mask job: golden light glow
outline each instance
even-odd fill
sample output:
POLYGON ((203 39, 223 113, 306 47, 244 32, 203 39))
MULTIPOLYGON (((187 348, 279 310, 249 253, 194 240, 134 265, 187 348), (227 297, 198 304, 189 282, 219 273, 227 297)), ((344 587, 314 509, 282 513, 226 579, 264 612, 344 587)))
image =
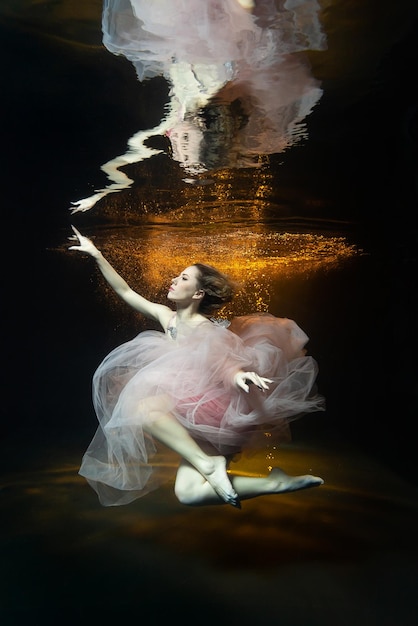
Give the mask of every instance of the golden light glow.
POLYGON ((94 240, 132 287, 139 290, 145 297, 159 300, 165 296, 170 280, 191 263, 200 262, 213 265, 239 283, 238 306, 224 313, 240 313, 244 311, 267 311, 269 306, 272 284, 278 280, 297 278, 305 279, 317 272, 335 269, 362 252, 341 236, 329 236, 322 234, 280 232, 260 223, 249 226, 245 224, 235 225, 220 223, 192 226, 177 226, 165 223, 110 231, 108 235, 104 232, 94 240))

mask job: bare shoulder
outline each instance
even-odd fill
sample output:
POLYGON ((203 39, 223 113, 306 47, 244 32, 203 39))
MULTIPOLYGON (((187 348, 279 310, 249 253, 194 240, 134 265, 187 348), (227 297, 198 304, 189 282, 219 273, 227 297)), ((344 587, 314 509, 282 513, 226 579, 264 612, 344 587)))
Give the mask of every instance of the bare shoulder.
POLYGON ((171 319, 175 313, 171 308, 165 305, 155 303, 154 306, 154 312, 155 320, 156 318, 164 330, 166 329, 171 319))

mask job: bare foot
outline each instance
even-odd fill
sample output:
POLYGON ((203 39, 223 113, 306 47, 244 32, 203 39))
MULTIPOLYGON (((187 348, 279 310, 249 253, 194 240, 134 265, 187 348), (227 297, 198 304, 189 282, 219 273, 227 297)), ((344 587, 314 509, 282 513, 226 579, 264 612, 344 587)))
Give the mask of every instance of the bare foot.
POLYGON ((322 485, 324 482, 322 478, 310 475, 291 476, 286 474, 284 471, 279 468, 273 468, 269 476, 271 483, 271 493, 280 493, 294 491, 313 487, 322 485))
POLYGON ((226 458, 222 456, 215 456, 210 457, 212 462, 210 468, 205 473, 201 472, 203 476, 221 499, 234 507, 241 508, 239 497, 232 485, 229 479, 226 468, 226 458))

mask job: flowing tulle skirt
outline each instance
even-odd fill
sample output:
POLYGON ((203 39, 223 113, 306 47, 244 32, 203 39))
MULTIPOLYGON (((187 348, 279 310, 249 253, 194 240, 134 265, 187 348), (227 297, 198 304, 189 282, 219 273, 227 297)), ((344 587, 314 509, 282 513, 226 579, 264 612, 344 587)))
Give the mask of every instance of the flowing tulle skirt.
POLYGON ((174 341, 164 332, 146 331, 112 351, 99 366, 93 377, 93 400, 99 423, 97 431, 83 458, 80 472, 96 491, 103 506, 125 504, 158 487, 168 476, 160 467, 151 465, 159 444, 143 429, 148 420, 170 412, 198 440, 211 446, 221 454, 234 454, 254 440, 254 434, 262 428, 269 430, 281 430, 292 420, 304 414, 324 410, 324 398, 316 392, 317 362, 304 350, 308 338, 294 321, 264 313, 234 318, 229 328, 213 324, 204 324, 194 329, 186 336, 180 336, 174 341), (238 369, 255 372, 273 380, 269 390, 262 392, 252 384, 248 394, 234 386, 233 377, 238 369))
POLYGON ((135 66, 140 80, 158 75, 166 75, 168 67, 174 62, 200 64, 234 65, 243 63, 257 70, 274 63, 278 54, 285 55, 309 49, 320 50, 325 48, 325 39, 319 19, 320 5, 317 0, 258 0, 253 12, 247 11, 235 0, 159 0, 155 2, 144 0, 104 0, 102 18, 103 42, 107 49, 116 54, 124 54, 135 66))

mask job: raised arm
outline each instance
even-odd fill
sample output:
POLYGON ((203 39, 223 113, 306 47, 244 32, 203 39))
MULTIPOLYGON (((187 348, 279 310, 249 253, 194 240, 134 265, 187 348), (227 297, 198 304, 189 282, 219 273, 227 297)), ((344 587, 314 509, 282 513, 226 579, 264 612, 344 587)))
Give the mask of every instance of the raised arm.
POLYGON ((134 309, 138 311, 146 317, 153 319, 159 322, 164 329, 167 325, 169 320, 173 313, 171 309, 167 306, 152 302, 148 300, 133 290, 117 272, 90 239, 84 236, 73 226, 72 227, 74 234, 70 239, 78 240, 78 245, 71 245, 68 250, 74 250, 86 253, 94 258, 103 276, 118 296, 134 309))

